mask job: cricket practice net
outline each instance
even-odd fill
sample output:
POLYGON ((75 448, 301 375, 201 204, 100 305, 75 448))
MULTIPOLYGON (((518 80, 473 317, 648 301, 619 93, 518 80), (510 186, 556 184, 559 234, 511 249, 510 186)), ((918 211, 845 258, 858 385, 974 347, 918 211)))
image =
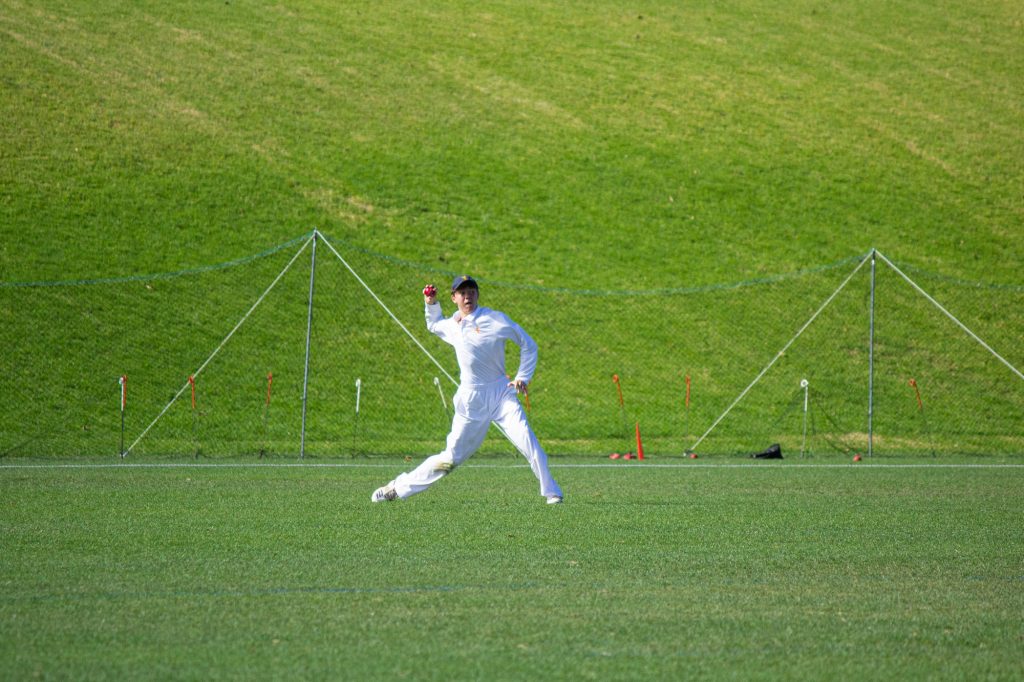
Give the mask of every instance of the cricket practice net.
MULTIPOLYGON (((802 271, 713 286, 638 291, 572 290, 532 283, 506 283, 479 276, 482 305, 503 310, 524 327, 540 346, 540 362, 526 403, 533 428, 549 453, 603 456, 635 450, 638 429, 647 456, 682 456, 689 452, 744 456, 778 442, 787 457, 861 454, 939 456, 949 453, 1012 455, 1024 453, 1024 346, 1024 288, 961 281, 901 266, 874 252, 802 271)), ((181 272, 91 281, 0 283, 0 336, 4 349, 6 407, 0 414, 0 456, 350 457, 403 455, 416 458, 442 450, 449 426, 458 371, 452 349, 425 330, 421 289, 432 281, 444 292, 455 271, 365 251, 315 231, 256 255, 226 264, 181 272)), ((511 445, 494 429, 480 452, 517 457, 511 445)), ((519 349, 509 346, 507 368, 514 376, 519 349)), ((442 292, 445 315, 454 308, 442 292)))

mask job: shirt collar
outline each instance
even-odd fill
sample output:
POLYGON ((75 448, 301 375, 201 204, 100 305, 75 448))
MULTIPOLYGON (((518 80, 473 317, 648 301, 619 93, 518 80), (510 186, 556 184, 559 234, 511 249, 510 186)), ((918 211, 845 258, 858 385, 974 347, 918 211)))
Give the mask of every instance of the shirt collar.
POLYGON ((473 312, 466 316, 462 316, 461 312, 457 311, 456 316, 460 322, 465 321, 472 323, 476 322, 483 309, 478 306, 473 312))

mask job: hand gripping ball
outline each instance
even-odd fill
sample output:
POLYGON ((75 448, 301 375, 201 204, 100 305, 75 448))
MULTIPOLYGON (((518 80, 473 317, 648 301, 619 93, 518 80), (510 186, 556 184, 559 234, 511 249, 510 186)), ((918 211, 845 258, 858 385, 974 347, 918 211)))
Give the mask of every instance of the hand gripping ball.
POLYGON ((433 284, 429 284, 424 287, 423 291, 423 295, 427 297, 435 296, 437 292, 436 288, 433 284))

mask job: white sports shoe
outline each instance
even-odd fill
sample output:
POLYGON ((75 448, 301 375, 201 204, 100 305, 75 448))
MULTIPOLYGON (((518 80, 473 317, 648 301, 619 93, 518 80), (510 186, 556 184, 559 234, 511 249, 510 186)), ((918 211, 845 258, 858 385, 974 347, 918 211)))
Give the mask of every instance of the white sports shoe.
POLYGON ((563 500, 562 496, 553 495, 546 498, 546 503, 550 505, 557 504, 562 504, 563 500))
POLYGON ((398 499, 398 494, 394 487, 394 481, 392 481, 387 484, 375 490, 371 496, 371 502, 377 503, 386 501, 389 502, 398 499))

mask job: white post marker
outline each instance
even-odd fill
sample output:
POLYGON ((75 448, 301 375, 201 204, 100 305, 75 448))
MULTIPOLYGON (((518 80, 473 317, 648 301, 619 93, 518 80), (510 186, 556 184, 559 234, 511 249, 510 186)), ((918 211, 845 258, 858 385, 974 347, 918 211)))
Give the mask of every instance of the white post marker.
POLYGON ((121 398, 120 403, 121 425, 121 434, 120 455, 123 460, 126 454, 124 446, 125 422, 126 396, 127 375, 121 375, 118 380, 121 390, 120 389, 121 398))
POLYGON ((361 378, 357 378, 355 382, 356 393, 355 408, 355 420, 352 435, 352 456, 355 456, 356 452, 357 436, 359 421, 361 390, 361 378))
POLYGON ((435 376, 433 380, 435 386, 437 387, 442 403, 446 415, 447 417, 448 411, 446 400, 440 382, 439 377, 435 376))
POLYGON ((800 384, 804 391, 803 426, 803 439, 801 449, 801 456, 803 458, 806 444, 807 424, 809 401, 808 395, 809 393, 809 380, 803 379, 800 384))

